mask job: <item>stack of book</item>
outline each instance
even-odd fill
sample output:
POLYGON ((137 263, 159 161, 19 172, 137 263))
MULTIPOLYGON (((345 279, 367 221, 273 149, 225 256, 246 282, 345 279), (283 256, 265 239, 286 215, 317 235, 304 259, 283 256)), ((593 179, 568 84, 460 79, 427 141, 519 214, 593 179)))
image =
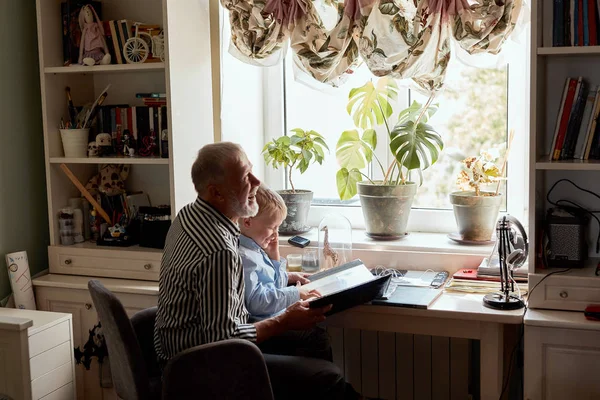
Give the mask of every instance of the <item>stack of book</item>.
MULTIPOLYGON (((456 272, 446 286, 444 290, 452 292, 480 293, 484 294, 496 292, 500 290, 500 270, 496 255, 490 264, 488 257, 484 259, 478 268, 468 268, 462 269, 456 272)), ((515 283, 515 292, 519 292, 523 295, 527 294, 528 286, 528 269, 526 265, 513 271, 515 283)))
POLYGON ((598 22, 600 6, 600 0, 553 0, 552 45, 557 47, 564 46, 593 46, 598 45, 598 22))
POLYGON ((583 77, 571 78, 566 79, 555 127, 553 139, 549 154, 549 161, 576 159, 584 160, 593 159, 600 159, 600 125, 596 123, 600 112, 599 89, 597 85, 590 86, 583 77))

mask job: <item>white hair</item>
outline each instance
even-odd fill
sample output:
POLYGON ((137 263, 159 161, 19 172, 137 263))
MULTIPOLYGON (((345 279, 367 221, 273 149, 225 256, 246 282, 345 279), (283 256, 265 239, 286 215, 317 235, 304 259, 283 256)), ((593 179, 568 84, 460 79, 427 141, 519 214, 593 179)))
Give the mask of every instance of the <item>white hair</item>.
POLYGON ((194 186, 198 194, 204 194, 207 188, 211 184, 223 184, 226 173, 227 162, 239 160, 241 157, 245 157, 245 153, 240 145, 230 142, 220 142, 203 146, 199 151, 191 170, 191 175, 194 186))

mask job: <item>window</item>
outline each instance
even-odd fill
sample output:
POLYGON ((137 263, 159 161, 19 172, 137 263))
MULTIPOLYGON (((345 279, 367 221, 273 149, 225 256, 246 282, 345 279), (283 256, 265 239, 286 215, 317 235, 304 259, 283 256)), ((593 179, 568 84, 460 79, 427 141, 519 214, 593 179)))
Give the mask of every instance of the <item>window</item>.
MULTIPOLYGON (((464 155, 478 155, 480 149, 501 148, 503 155, 509 130, 514 128, 515 134, 507 170, 508 182, 501 190, 506 194, 503 209, 523 221, 526 217, 527 174, 523 173, 527 164, 528 112, 529 107, 528 42, 517 45, 512 44, 503 52, 508 64, 479 68, 468 66, 453 58, 448 69, 444 90, 435 100, 440 109, 430 122, 443 137, 445 148, 437 163, 424 172, 423 185, 419 188, 414 202, 409 224, 409 231, 448 232, 456 229, 448 194, 456 189, 455 180, 460 164, 449 156, 449 149, 458 147, 464 155)), ((257 129, 261 138, 260 145, 295 128, 312 129, 324 135, 330 151, 322 166, 313 165, 302 175, 296 169, 292 174, 295 188, 314 190, 314 198, 309 220, 312 225, 318 225, 322 217, 330 212, 340 212, 349 218, 354 228, 363 228, 364 224, 358 196, 348 201, 341 201, 338 196, 335 177, 338 168, 335 156, 335 146, 340 135, 344 130, 356 128, 346 110, 348 95, 351 88, 360 86, 370 79, 376 79, 364 65, 358 69, 341 88, 312 88, 294 78, 292 56, 290 51, 282 65, 261 69, 262 91, 253 95, 263 101, 249 105, 248 94, 240 85, 242 80, 248 81, 248 75, 241 79, 224 77, 224 86, 230 78, 236 80, 235 88, 230 88, 230 97, 224 92, 224 100, 241 96, 245 98, 245 108, 252 107, 257 111, 262 111, 263 121, 257 129)), ((401 87, 400 97, 394 107, 395 115, 415 100, 423 104, 426 99, 421 93, 401 87)), ((279 190, 290 186, 283 170, 276 171, 266 168, 262 176, 266 183, 279 190)), ((391 162, 385 129, 378 132, 378 155, 384 164, 391 162)), ((256 138, 249 134, 226 134, 224 120, 224 139, 248 142, 257 149, 256 138)), ((248 68, 228 54, 224 54, 224 70, 236 68, 248 68)), ((380 168, 370 168, 366 173, 373 179, 382 179, 380 168)), ((263 158, 257 153, 254 157, 255 164, 263 158)), ((252 81, 243 84, 248 87, 256 84, 252 81)))

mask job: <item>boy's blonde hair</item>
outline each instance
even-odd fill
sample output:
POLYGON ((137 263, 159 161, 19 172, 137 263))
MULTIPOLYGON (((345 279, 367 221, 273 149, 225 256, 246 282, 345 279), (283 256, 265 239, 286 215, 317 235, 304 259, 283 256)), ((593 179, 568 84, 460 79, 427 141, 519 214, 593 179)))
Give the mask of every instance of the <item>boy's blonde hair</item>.
POLYGON ((287 208, 281 196, 276 192, 265 185, 261 184, 258 189, 256 196, 256 200, 259 206, 259 210, 256 216, 257 217, 265 213, 275 214, 284 219, 287 215, 287 208))

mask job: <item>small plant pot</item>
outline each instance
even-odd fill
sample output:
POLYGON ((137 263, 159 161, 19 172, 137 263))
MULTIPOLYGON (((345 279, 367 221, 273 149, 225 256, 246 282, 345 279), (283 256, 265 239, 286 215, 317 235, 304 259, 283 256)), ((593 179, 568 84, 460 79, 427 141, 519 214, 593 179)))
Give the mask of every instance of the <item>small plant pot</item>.
POLYGON ((502 199, 501 194, 496 195, 491 192, 483 192, 484 196, 475 196, 474 192, 466 191, 459 191, 450 194, 450 201, 453 206, 454 213, 459 233, 463 240, 476 241, 490 241, 494 232, 502 199))
POLYGON ((279 233, 283 235, 294 235, 304 233, 309 231, 310 227, 307 222, 308 220, 308 215, 313 197, 313 192, 308 190, 296 190, 295 193, 290 190, 284 190, 282 191, 278 191, 285 203, 287 208, 287 216, 279 228, 279 233))
POLYGON ((417 190, 417 186, 414 182, 409 182, 403 185, 385 185, 359 182, 357 187, 365 223, 367 236, 379 240, 391 240, 401 238, 407 234, 407 225, 413 200, 417 190))

